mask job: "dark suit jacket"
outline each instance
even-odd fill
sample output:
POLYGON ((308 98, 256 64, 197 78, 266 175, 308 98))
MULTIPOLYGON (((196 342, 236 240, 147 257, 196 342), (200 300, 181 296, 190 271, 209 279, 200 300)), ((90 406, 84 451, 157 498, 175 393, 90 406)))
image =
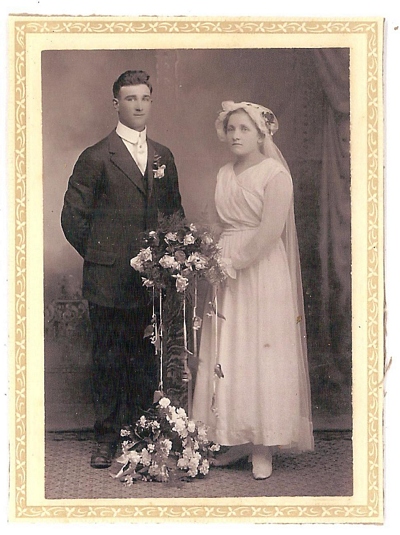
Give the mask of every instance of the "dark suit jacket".
POLYGON ((62 227, 66 238, 84 259, 83 274, 83 298, 99 305, 120 308, 132 308, 148 302, 148 293, 142 285, 141 277, 130 265, 130 259, 137 254, 141 246, 140 237, 144 231, 156 228, 158 211, 165 215, 170 215, 178 210, 184 216, 179 192, 177 171, 172 153, 167 147, 148 139, 147 187, 140 171, 120 137, 113 131, 109 136, 83 152, 76 163, 65 196, 61 219, 62 227), (164 178, 153 178, 155 156, 159 156, 159 165, 166 165, 164 178))

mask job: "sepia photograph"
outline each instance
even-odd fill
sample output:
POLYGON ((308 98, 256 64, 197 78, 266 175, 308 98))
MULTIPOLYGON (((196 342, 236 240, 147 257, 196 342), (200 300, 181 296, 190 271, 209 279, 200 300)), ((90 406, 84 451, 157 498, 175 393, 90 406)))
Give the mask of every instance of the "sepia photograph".
POLYGON ((10 20, 14 123, 11 135, 13 143, 14 264, 15 310, 14 322, 12 474, 14 520, 35 519, 41 510, 54 519, 81 520, 93 514, 97 521, 164 521, 187 516, 186 521, 237 520, 258 523, 326 522, 381 523, 382 515, 383 238, 382 211, 382 19, 307 20, 179 18, 46 17, 14 16, 10 20))

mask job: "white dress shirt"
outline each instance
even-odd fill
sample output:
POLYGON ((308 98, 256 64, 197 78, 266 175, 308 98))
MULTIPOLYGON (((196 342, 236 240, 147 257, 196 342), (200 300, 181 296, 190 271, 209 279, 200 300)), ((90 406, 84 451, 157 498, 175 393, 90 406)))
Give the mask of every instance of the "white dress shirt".
POLYGON ((124 125, 119 121, 116 130, 117 135, 119 135, 135 161, 144 176, 147 164, 148 152, 146 137, 146 128, 140 132, 130 128, 124 125))

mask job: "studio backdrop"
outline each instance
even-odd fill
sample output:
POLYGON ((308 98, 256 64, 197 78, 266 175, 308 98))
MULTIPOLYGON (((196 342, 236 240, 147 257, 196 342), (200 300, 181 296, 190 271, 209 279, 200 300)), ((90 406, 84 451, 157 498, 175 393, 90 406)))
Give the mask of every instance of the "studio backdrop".
POLYGON ((183 203, 188 220, 201 221, 212 203, 217 171, 230 157, 228 150, 217 138, 214 123, 223 100, 256 102, 271 109, 279 120, 279 130, 273 138, 290 165, 294 185, 295 209, 303 276, 313 410, 316 427, 350 427, 351 423, 351 281, 349 49, 195 49, 173 50, 50 50, 42 53, 42 119, 43 158, 45 330, 45 405, 47 430, 67 430, 91 427, 93 422, 90 389, 90 326, 87 320, 86 305, 80 294, 82 260, 65 239, 61 229, 60 220, 63 198, 74 163, 83 150, 108 135, 116 125, 117 117, 112 104, 112 84, 121 73, 129 69, 142 69, 148 71, 153 87, 153 107, 148 129, 148 136, 169 147, 174 154, 178 170, 183 203))

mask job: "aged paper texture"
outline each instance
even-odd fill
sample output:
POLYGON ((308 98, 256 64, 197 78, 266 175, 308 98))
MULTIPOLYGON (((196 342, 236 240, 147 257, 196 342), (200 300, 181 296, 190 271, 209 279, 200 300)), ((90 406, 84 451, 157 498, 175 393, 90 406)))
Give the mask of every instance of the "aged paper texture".
MULTIPOLYGON (((383 226, 382 49, 383 20, 373 18, 355 19, 189 18, 68 17, 12 16, 9 20, 10 119, 9 123, 10 207, 10 318, 11 324, 10 359, 11 487, 10 516, 13 521, 146 522, 176 522, 323 523, 381 523, 383 518, 383 450, 382 427, 384 353, 383 226), (43 77, 48 75, 52 59, 57 60, 54 68, 63 69, 63 53, 109 53, 108 58, 120 51, 134 51, 207 50, 237 50, 320 49, 325 48, 347 48, 350 56, 351 176, 352 407, 353 489, 352 495, 227 497, 209 498, 202 496, 191 498, 150 497, 146 498, 124 497, 120 499, 55 499, 46 497, 45 478, 44 292, 44 250, 49 249, 57 256, 57 248, 46 242, 43 217, 50 194, 44 199, 43 168, 46 163, 43 138, 53 134, 42 130, 44 114, 49 110, 43 108, 43 77)), ((164 79, 164 96, 179 113, 190 113, 190 109, 179 110, 179 95, 164 79)), ((77 136, 83 123, 102 121, 101 115, 88 117, 83 109, 77 109, 77 136)), ((62 108, 62 101, 68 98, 68 86, 65 92, 51 95, 52 106, 62 108)), ((104 73, 108 67, 99 65, 98 89, 102 90, 104 73)), ((187 200, 196 194, 184 189, 187 200)), ((196 92, 193 92, 193 108, 196 108, 196 92)), ((169 76, 171 66, 165 65, 165 71, 169 76)), ((63 127, 53 122, 52 128, 63 127)), ((66 154, 69 147, 60 147, 66 154)), ((118 484, 110 479, 109 486, 118 484)), ((72 170, 67 168, 65 178, 72 170)))

